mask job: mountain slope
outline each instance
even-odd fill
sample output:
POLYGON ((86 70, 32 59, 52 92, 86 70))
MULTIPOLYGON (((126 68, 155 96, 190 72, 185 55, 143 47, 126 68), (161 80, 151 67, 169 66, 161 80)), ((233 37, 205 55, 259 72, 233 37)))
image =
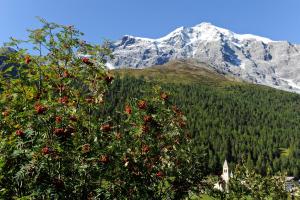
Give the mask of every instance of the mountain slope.
POLYGON ((261 84, 285 90, 291 91, 300 92, 300 65, 300 45, 294 45, 284 41, 273 41, 269 39, 249 34, 237 34, 228 30, 214 26, 208 23, 202 23, 193 27, 180 27, 166 36, 158 39, 152 39, 129 36, 124 36, 121 40, 111 44, 111 48, 115 57, 115 59, 109 61, 109 65, 115 68, 121 68, 125 67, 136 68, 143 68, 155 65, 161 65, 173 60, 193 60, 207 64, 219 72, 231 75, 253 83, 261 84))
POLYGON ((211 67, 204 63, 197 63, 190 61, 184 61, 174 60, 162 65, 157 65, 152 67, 141 69, 124 68, 115 70, 113 70, 114 73, 119 75, 122 77, 128 75, 134 76, 135 78, 142 77, 146 80, 150 80, 157 81, 165 83, 175 83, 186 84, 195 83, 212 84, 218 86, 224 84, 230 84, 231 78, 221 74, 212 69, 211 67))
MULTIPOLYGON (((107 96, 109 104, 106 112, 110 115, 114 109, 123 111, 125 102, 129 99, 133 98, 141 99, 157 83, 166 91, 170 93, 170 101, 182 109, 188 120, 187 129, 197 142, 196 146, 190 147, 206 146, 209 164, 208 169, 213 173, 218 172, 225 158, 234 164, 244 158, 248 166, 254 167, 262 174, 269 172, 274 173, 279 171, 286 172, 290 175, 300 177, 300 139, 299 135, 300 125, 300 95, 264 86, 234 81, 227 77, 208 69, 206 65, 199 67, 195 66, 191 63, 186 63, 176 61, 160 66, 152 68, 138 69, 116 69, 111 73, 120 74, 121 78, 116 77, 107 96)), ((117 120, 122 119, 118 116, 111 116, 117 120)))

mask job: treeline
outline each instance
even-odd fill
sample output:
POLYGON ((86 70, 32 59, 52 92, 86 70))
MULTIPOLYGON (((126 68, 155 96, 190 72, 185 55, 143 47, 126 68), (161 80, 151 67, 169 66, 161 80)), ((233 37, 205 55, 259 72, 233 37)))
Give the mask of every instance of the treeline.
MULTIPOLYGON (((182 109, 188 120, 187 127, 196 143, 198 145, 206 147, 206 154, 208 158, 208 168, 213 174, 221 173, 222 165, 226 157, 232 167, 236 163, 242 160, 250 167, 254 167, 258 172, 264 175, 269 173, 274 174, 279 171, 284 172, 299 178, 300 171, 300 95, 277 90, 266 87, 247 84, 228 84, 218 87, 212 85, 190 84, 180 84, 160 83, 159 85, 166 91, 171 94, 170 101, 182 109)), ((109 115, 114 108, 121 111, 124 109, 124 103, 131 98, 141 98, 158 83, 146 81, 142 78, 137 78, 126 76, 122 78, 116 77, 106 98, 110 102, 104 110, 109 115)), ((117 121, 122 119, 118 116, 112 116, 117 121)))

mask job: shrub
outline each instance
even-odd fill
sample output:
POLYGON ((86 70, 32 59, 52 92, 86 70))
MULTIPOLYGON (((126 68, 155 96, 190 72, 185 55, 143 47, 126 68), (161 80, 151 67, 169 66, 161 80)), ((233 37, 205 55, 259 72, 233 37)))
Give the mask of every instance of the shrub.
POLYGON ((30 31, 28 43, 32 47, 29 51, 20 47, 22 41, 13 39, 7 45, 17 49, 9 54, 6 62, 10 64, 8 68, 1 72, 0 85, 1 89, 0 101, 2 112, 0 125, 1 129, 0 154, 0 198, 41 199, 130 199, 150 198, 157 199, 183 197, 190 189, 200 184, 203 174, 195 167, 201 166, 201 155, 192 156, 193 152, 189 148, 190 139, 184 127, 186 119, 181 112, 170 105, 169 96, 158 88, 148 96, 143 99, 131 99, 121 112, 119 121, 113 121, 110 117, 103 114, 104 105, 110 103, 105 101, 105 93, 114 79, 105 68, 105 62, 107 58, 111 57, 109 49, 105 46, 92 45, 80 39, 81 33, 72 26, 65 26, 47 22, 41 18, 42 28, 30 31), (193 158, 197 157, 197 165, 193 165, 193 158), (16 68, 17 73, 9 73, 16 68))

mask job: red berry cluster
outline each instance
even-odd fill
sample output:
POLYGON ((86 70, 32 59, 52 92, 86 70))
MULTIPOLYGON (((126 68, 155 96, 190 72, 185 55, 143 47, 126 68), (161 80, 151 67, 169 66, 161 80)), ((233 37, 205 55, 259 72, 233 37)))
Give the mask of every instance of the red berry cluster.
POLYGON ((111 125, 109 124, 104 124, 101 126, 101 130, 104 132, 108 132, 111 131, 111 125))
POLYGON ((25 63, 28 64, 32 61, 31 60, 30 56, 26 55, 28 56, 25 56, 25 63))
POLYGON ((66 78, 70 77, 70 75, 68 71, 66 69, 63 73, 63 77, 66 78))
POLYGON ((163 172, 159 171, 156 173, 156 177, 161 178, 163 178, 164 174, 163 172))
POLYGON ((88 65, 92 66, 94 64, 88 59, 90 58, 84 57, 80 60, 82 60, 82 62, 88 65))
POLYGON ((99 159, 100 162, 106 164, 109 162, 109 156, 107 155, 101 155, 99 159))
POLYGON ((52 148, 51 148, 47 146, 43 148, 42 149, 42 153, 45 155, 47 155, 53 152, 52 148))
POLYGON ((83 153, 87 153, 90 152, 91 148, 90 144, 86 144, 82 145, 82 151, 83 153))
POLYGON ((17 130, 16 133, 17 136, 22 137, 26 134, 21 130, 17 130))
POLYGON ((37 103, 34 107, 36 112, 38 113, 36 114, 42 114, 47 110, 46 107, 45 107, 39 103, 37 103))
POLYGON ((125 108, 125 114, 126 112, 129 116, 132 112, 132 108, 128 105, 126 105, 125 108))
POLYGON ((161 98, 162 99, 166 101, 168 99, 168 95, 167 94, 163 92, 163 94, 162 92, 160 96, 161 98))
POLYGON ((60 116, 56 116, 55 119, 56 124, 57 123, 61 123, 62 121, 62 117, 60 116))
POLYGON ((138 103, 138 108, 141 109, 146 109, 147 105, 147 102, 144 100, 140 100, 138 103))
POLYGON ((142 132, 144 133, 148 133, 150 130, 149 126, 144 124, 143 126, 142 124, 142 132))
POLYGON ((153 121, 152 120, 152 116, 148 115, 145 115, 143 118, 143 119, 145 123, 153 121))
POLYGON ((70 101, 69 100, 68 96, 64 96, 58 99, 59 104, 60 103, 62 104, 66 104, 70 101))
POLYGON ((65 131, 63 128, 55 128, 53 132, 55 135, 59 136, 64 135, 65 131))
POLYGON ((68 137, 72 135, 74 132, 75 134, 75 128, 70 126, 69 126, 65 128, 54 128, 53 133, 54 134, 59 137, 68 137))
POLYGON ((150 147, 147 145, 143 145, 142 148, 142 152, 144 153, 148 153, 150 151, 150 147))

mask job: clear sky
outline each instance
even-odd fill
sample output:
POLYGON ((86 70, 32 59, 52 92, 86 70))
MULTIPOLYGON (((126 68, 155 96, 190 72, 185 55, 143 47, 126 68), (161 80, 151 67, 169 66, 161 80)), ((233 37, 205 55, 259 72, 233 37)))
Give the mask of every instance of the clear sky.
POLYGON ((116 40, 126 34, 143 37, 157 38, 165 35, 180 26, 193 26, 202 22, 210 22, 217 26, 229 29, 237 33, 249 33, 271 38, 274 40, 287 40, 293 43, 300 44, 300 0, 0 0, 0 45, 5 42, 12 36, 22 40, 26 35, 26 29, 39 27, 35 16, 41 16, 49 21, 69 25, 74 25, 86 34, 84 39, 94 43, 100 43, 104 39, 116 40))

